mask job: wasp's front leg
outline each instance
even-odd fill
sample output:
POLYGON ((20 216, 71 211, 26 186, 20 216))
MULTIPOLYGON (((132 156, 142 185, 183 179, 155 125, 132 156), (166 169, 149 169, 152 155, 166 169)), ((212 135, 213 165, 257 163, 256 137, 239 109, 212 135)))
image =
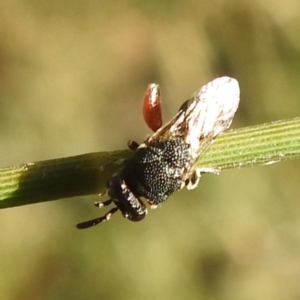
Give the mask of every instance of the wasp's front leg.
POLYGON ((131 140, 130 139, 127 143, 128 148, 133 151, 136 152, 137 148, 138 150, 139 144, 136 142, 131 140))

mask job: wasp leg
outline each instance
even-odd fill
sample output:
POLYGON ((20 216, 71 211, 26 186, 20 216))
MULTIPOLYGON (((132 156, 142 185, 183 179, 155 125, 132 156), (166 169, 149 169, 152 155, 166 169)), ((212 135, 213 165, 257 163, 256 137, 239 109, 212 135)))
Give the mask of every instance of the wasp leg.
POLYGON ((198 167, 199 172, 204 173, 211 173, 217 175, 219 175, 221 173, 221 169, 217 168, 204 167, 200 167, 199 169, 198 167))
POLYGON ((136 142, 131 140, 129 140, 127 144, 130 150, 134 151, 135 152, 139 146, 140 145, 136 142))
POLYGON ((189 190, 193 189, 197 187, 201 176, 201 173, 199 169, 195 169, 197 170, 194 170, 190 177, 184 182, 184 184, 187 188, 189 190))
POLYGON ((100 202, 96 201, 98 202, 94 202, 94 205, 99 208, 103 208, 102 207, 110 205, 113 201, 112 199, 108 199, 110 200, 100 202))
POLYGON ((186 186, 188 190, 191 190, 197 187, 198 186, 201 175, 201 173, 212 173, 218 175, 219 175, 221 171, 220 169, 208 168, 197 168, 199 169, 195 169, 191 175, 184 183, 182 187, 186 186))

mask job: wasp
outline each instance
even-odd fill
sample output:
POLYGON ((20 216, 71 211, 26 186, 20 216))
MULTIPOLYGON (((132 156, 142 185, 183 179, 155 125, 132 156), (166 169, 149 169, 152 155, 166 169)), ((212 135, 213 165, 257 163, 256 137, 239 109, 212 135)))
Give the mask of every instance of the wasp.
POLYGON ((134 152, 133 156, 127 160, 122 170, 113 175, 107 186, 109 200, 101 202, 95 202, 96 206, 100 208, 112 204, 116 205, 108 213, 98 218, 77 224, 77 228, 81 229, 90 227, 110 219, 113 214, 119 210, 126 219, 133 221, 140 221, 144 219, 148 211, 141 197, 145 198, 149 205, 154 208, 166 200, 171 194, 184 188, 193 189, 198 185, 201 173, 206 172, 218 173, 218 170, 196 167, 196 161, 211 145, 218 135, 229 128, 239 104, 240 96, 239 84, 236 79, 225 76, 215 79, 194 92, 188 100, 184 102, 175 116, 163 126, 162 124, 160 94, 158 85, 154 84, 149 85, 144 98, 143 113, 146 124, 155 132, 141 144, 131 141, 128 145, 134 152))

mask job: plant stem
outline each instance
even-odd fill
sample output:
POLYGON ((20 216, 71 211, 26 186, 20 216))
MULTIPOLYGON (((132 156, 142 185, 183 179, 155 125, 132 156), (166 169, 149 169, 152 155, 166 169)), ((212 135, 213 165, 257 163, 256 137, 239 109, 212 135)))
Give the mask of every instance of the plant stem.
POLYGON ((296 159, 300 157, 300 118, 294 118, 294 119, 278 121, 266 124, 258 125, 229 131, 218 137, 216 141, 203 156, 199 158, 197 165, 200 166, 223 169, 249 167, 260 165, 269 165, 278 162, 290 159, 296 159))
MULTIPOLYGON (((0 208, 4 208, 53 200, 68 197, 92 194, 98 194, 104 192, 108 181, 114 172, 118 171, 123 165, 125 159, 131 157, 133 152, 129 150, 122 151, 91 153, 77 156, 24 164, 17 166, 0 169, 0 208)), ((215 142, 197 161, 197 167, 219 169, 219 170, 271 164, 285 160, 300 158, 300 118, 286 120, 232 130, 220 135, 215 142)))

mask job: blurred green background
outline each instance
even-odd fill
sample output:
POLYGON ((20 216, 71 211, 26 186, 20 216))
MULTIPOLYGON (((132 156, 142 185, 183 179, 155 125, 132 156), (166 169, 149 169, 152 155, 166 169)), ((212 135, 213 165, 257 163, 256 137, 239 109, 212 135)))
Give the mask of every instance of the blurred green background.
MULTIPOLYGON (((9 166, 21 163, 75 155, 97 151, 124 149, 129 138, 141 142, 149 132, 142 119, 141 106, 144 91, 149 82, 156 82, 160 84, 164 105, 164 120, 171 118, 182 102, 195 90, 215 77, 225 74, 239 79, 241 91, 241 104, 233 123, 235 128, 299 116, 300 110, 300 2, 295 0, 279 1, 244 1, 232 0, 192 1, 106 1, 86 0, 44 1, 2 0, 0 6, 0 167, 9 166)), ((92 206, 97 196, 67 199, 1 211, 0 281, 1 299, 55 299, 193 299, 300 299, 300 212, 299 161, 290 161, 266 167, 224 171, 220 176, 204 175, 197 190, 178 192, 140 223, 130 223, 118 214, 109 222, 85 231, 77 231, 74 224, 103 214, 92 206)))

